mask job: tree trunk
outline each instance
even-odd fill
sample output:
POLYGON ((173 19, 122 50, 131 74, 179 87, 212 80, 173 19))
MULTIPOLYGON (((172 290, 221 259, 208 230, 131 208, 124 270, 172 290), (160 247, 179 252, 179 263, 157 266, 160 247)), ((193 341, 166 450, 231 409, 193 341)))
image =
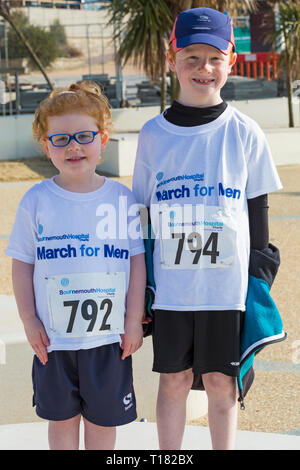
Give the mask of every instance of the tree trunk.
POLYGON ((180 95, 180 85, 177 77, 176 72, 171 72, 170 70, 171 91, 171 102, 172 104, 174 100, 178 100, 180 95))
POLYGON ((27 49, 33 60, 43 75, 51 90, 53 90, 53 86, 45 70, 38 57, 33 50, 31 46, 20 29, 14 22, 11 17, 11 15, 0 7, 0 16, 1 16, 9 23, 16 33, 27 49))
POLYGON ((158 42, 160 45, 160 51, 158 51, 158 53, 160 57, 160 76, 161 80, 160 101, 160 109, 162 113, 166 107, 167 103, 167 66, 165 53, 167 46, 166 39, 161 36, 158 37, 158 42))
POLYGON ((183 0, 182 5, 182 11, 188 10, 192 8, 193 0, 183 0))
POLYGON ((225 0, 218 0, 218 10, 223 13, 224 13, 225 7, 225 0))
POLYGON ((288 64, 287 81, 288 103, 289 126, 290 128, 294 127, 294 123, 293 106, 293 96, 292 79, 290 67, 288 64))
POLYGON ((162 113, 166 107, 167 103, 167 82, 166 77, 167 71, 166 62, 164 54, 162 54, 161 67, 161 83, 160 102, 160 112, 162 113))
POLYGON ((292 81, 292 61, 290 53, 288 40, 287 33, 287 32, 284 28, 283 35, 284 33, 285 47, 285 51, 287 67, 287 81, 288 103, 289 126, 290 128, 294 127, 293 105, 292 102, 293 96, 292 81))

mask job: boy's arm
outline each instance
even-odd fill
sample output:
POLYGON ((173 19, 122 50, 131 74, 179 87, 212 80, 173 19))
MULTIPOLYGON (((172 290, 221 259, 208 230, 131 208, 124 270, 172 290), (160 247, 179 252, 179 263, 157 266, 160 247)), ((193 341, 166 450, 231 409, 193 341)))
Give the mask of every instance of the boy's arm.
POLYGON ((24 327, 27 338, 34 351, 42 363, 45 365, 48 359, 47 351, 46 347, 51 345, 43 325, 36 315, 33 282, 33 277, 34 265, 14 259, 12 261, 12 279, 14 292, 20 317, 24 327))
POLYGON ((122 336, 122 347, 123 351, 122 358, 123 359, 132 354, 142 345, 143 339, 142 321, 144 317, 145 294, 146 278, 146 273, 144 253, 136 255, 130 257, 130 277, 126 303, 125 328, 125 332, 122 336))
POLYGON ((252 249, 261 250, 269 246, 269 237, 268 214, 268 195, 264 194, 255 198, 249 199, 247 200, 248 206, 249 221, 250 241, 250 248, 252 249))

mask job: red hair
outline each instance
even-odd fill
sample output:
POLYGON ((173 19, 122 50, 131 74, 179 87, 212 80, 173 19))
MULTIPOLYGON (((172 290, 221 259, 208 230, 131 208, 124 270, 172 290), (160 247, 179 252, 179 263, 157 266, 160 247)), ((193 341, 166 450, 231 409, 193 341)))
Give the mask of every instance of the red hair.
POLYGON ((39 142, 47 135, 48 117, 61 115, 75 112, 79 114, 85 114, 93 117, 100 131, 109 131, 111 128, 111 114, 108 101, 106 97, 101 91, 99 87, 96 83, 88 81, 84 81, 79 84, 72 84, 66 89, 57 89, 51 92, 48 98, 42 101, 36 110, 32 126, 33 138, 39 142))

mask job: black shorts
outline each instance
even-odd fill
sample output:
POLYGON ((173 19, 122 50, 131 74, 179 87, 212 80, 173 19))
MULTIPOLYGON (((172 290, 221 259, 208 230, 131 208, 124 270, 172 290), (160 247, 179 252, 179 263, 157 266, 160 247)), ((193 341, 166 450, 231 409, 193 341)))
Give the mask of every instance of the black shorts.
POLYGON ((34 392, 33 403, 36 407, 36 414, 42 418, 55 421, 66 420, 80 414, 89 421, 97 425, 113 427, 134 421, 137 417, 135 396, 133 386, 131 356, 121 361, 122 351, 118 342, 90 349, 74 351, 53 351, 48 354, 48 361, 45 366, 34 356, 32 375, 34 392))
POLYGON ((173 373, 182 371, 192 368, 195 375, 199 376, 210 372, 219 372, 236 378, 239 374, 240 344, 240 334, 244 312, 238 311, 179 311, 155 310, 153 322, 153 342, 154 356, 153 371, 164 373, 173 373))

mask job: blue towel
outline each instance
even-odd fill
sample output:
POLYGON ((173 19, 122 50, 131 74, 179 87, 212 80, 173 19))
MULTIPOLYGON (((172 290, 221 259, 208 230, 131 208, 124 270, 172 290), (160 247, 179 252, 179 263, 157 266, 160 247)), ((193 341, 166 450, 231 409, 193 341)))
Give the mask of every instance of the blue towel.
POLYGON ((280 263, 280 259, 279 250, 273 245, 269 243, 269 247, 263 250, 251 250, 250 255, 248 287, 246 302, 246 308, 243 328, 241 333, 240 350, 240 373, 238 378, 239 398, 242 408, 243 406, 243 400, 247 393, 254 379, 253 363, 256 354, 267 345, 284 340, 287 336, 283 329, 283 323, 279 312, 270 294, 270 290, 278 270, 280 263))

